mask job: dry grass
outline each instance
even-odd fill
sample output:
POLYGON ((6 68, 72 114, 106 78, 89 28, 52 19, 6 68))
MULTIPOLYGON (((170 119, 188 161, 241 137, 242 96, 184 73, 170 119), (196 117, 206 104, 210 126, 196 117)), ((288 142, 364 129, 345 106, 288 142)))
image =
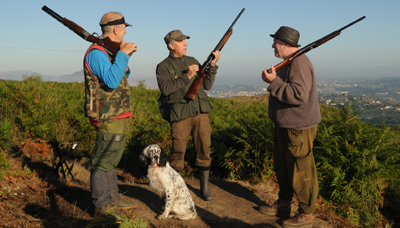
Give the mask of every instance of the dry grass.
POLYGON ((232 100, 237 102, 252 103, 262 102, 266 104, 268 104, 268 100, 269 94, 264 94, 266 95, 258 96, 239 96, 223 98, 223 99, 228 100, 232 100))

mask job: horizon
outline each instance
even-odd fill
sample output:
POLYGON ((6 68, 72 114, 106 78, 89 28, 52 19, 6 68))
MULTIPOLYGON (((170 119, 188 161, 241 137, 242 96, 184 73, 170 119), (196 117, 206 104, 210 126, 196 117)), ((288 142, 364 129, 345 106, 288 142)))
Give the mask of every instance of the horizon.
POLYGON ((364 16, 365 19, 344 30, 341 35, 307 53, 315 69, 317 78, 366 78, 399 77, 397 69, 400 65, 396 57, 400 49, 396 44, 400 33, 397 27, 400 17, 397 13, 400 2, 393 0, 383 2, 379 1, 332 1, 321 3, 315 0, 305 2, 289 1, 290 8, 286 8, 286 17, 281 16, 283 12, 271 7, 281 5, 280 1, 265 1, 261 0, 247 1, 213 1, 205 0, 201 5, 196 1, 187 1, 184 5, 175 6, 162 1, 152 1, 136 3, 120 0, 115 1, 111 7, 107 4, 100 4, 93 10, 92 1, 79 1, 59 2, 38 0, 25 2, 22 6, 18 1, 7 1, 2 4, 3 12, 0 16, 1 21, 11 21, 2 26, 11 33, 2 33, 0 37, 2 54, 0 58, 0 70, 4 72, 22 70, 37 72, 43 76, 52 76, 57 77, 81 71, 83 55, 90 44, 40 9, 45 5, 62 16, 76 23, 90 33, 100 31, 98 23, 103 14, 110 11, 121 11, 132 27, 127 28, 126 41, 136 43, 139 51, 132 55, 128 66, 132 69, 131 80, 155 83, 155 67, 169 54, 162 37, 171 30, 179 29, 191 37, 188 41, 188 55, 193 56, 201 63, 205 61, 211 51, 222 37, 242 8, 246 9, 233 28, 233 33, 221 53, 216 84, 259 84, 264 83, 261 79, 262 70, 283 61, 274 56, 271 35, 282 25, 290 26, 300 31, 300 48, 364 16), (182 12, 198 13, 199 17, 183 17, 174 21, 169 20, 171 12, 182 12), (9 20, 16 17, 18 20, 9 20), (89 14, 86 9, 91 9, 89 14))
MULTIPOLYGON (((28 76, 37 76, 35 75, 41 76, 43 81, 52 81, 66 83, 73 82, 77 82, 79 83, 84 81, 83 70, 78 71, 70 74, 64 74, 60 76, 55 76, 43 75, 38 72, 30 71, 19 70, 15 71, 0 72, 0 80, 14 80, 19 81, 23 80, 23 76, 27 75, 28 76), (67 78, 76 75, 80 75, 77 77, 82 77, 78 81, 73 79, 69 80, 64 80, 67 78)), ((349 83, 349 81, 354 82, 363 82, 384 79, 400 78, 400 74, 399 76, 386 76, 377 77, 371 76, 367 77, 359 76, 350 78, 345 76, 340 77, 325 77, 327 78, 319 77, 316 78, 318 84, 320 80, 329 80, 336 81, 334 80, 344 81, 345 83, 349 83)), ((241 84, 240 80, 234 80, 229 83, 218 83, 218 79, 214 82, 214 86, 244 85, 244 86, 248 85, 253 86, 259 85, 257 86, 263 85, 267 88, 269 84, 261 82, 250 83, 244 79, 240 79, 244 81, 241 84)), ((153 87, 158 85, 157 84, 155 76, 153 80, 150 79, 150 84, 147 78, 144 82, 144 85, 153 87)), ((133 84, 138 84, 139 82, 143 82, 142 80, 137 80, 129 78, 130 87, 135 85, 133 84)))

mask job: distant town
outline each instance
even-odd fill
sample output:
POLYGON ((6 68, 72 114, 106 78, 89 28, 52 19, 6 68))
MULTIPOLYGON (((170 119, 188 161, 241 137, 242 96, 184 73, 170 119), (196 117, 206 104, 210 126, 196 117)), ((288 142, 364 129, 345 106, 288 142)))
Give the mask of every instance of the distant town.
MULTIPOLYGON (((338 108, 351 103, 353 108, 359 115, 359 119, 365 122, 378 124, 383 123, 390 125, 400 125, 400 77, 395 78, 386 78, 374 80, 344 80, 322 79, 317 79, 317 86, 319 97, 319 103, 338 108)), ((220 98, 236 96, 261 96, 267 93, 267 84, 259 85, 214 85, 212 89, 208 93, 210 97, 220 98)))

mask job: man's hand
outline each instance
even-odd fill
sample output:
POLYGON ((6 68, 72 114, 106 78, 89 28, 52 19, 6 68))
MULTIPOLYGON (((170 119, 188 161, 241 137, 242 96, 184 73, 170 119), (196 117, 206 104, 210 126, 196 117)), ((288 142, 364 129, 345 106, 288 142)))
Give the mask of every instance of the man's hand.
POLYGON ((198 70, 199 72, 199 66, 195 64, 194 65, 190 65, 188 68, 188 70, 187 74, 189 79, 193 78, 193 77, 198 70))
POLYGON ((215 57, 213 61, 211 62, 211 66, 215 66, 220 57, 220 51, 216 50, 218 51, 212 52, 212 53, 215 57))
POLYGON ((262 73, 262 80, 268 83, 271 83, 277 76, 276 77, 276 72, 274 67, 275 66, 271 65, 271 73, 267 73, 268 69, 263 70, 262 73))
POLYGON ((129 55, 130 56, 135 52, 137 51, 137 45, 135 43, 131 43, 127 42, 124 41, 120 46, 120 51, 121 51, 129 55))

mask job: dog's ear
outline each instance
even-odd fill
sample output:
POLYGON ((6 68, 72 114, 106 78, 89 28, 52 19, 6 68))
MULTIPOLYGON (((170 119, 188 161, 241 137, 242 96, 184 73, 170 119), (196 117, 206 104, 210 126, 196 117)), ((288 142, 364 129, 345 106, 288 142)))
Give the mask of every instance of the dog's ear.
POLYGON ((165 167, 168 161, 168 157, 164 149, 160 147, 161 151, 160 155, 160 159, 159 163, 160 167, 165 167))
POLYGON ((139 158, 140 162, 141 162, 145 165, 147 166, 148 165, 148 161, 147 156, 148 158, 148 153, 149 145, 148 148, 147 146, 139 156, 139 158))

